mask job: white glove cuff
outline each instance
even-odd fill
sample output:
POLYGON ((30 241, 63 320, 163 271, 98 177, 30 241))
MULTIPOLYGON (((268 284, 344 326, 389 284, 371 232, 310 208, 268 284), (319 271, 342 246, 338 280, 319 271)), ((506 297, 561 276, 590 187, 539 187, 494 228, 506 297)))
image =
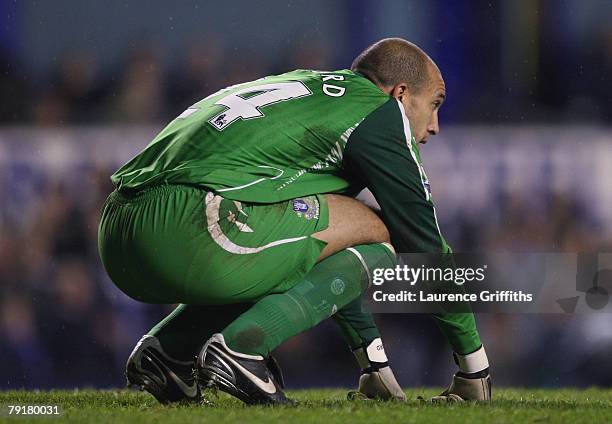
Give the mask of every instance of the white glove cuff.
POLYGON ((352 351, 358 363, 362 370, 370 368, 372 362, 377 363, 384 363, 388 362, 388 360, 385 353, 383 344, 381 338, 376 338, 365 348, 361 347, 352 351))
POLYGON ((366 351, 368 360, 371 362, 381 363, 388 362, 382 341, 380 338, 376 338, 367 346, 366 351))
POLYGON ((489 364, 487 356, 483 345, 481 348, 474 352, 466 355, 455 354, 457 359, 460 370, 465 373, 473 373, 481 371, 489 367, 489 364))

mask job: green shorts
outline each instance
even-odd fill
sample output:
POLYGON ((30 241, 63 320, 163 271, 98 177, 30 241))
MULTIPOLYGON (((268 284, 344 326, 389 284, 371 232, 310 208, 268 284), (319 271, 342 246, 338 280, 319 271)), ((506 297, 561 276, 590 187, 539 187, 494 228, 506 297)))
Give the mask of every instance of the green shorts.
POLYGON ((99 252, 106 271, 112 280, 121 290, 134 299, 151 303, 223 304, 257 300, 267 294, 284 292, 297 283, 315 264, 326 243, 310 236, 328 226, 328 210, 324 195, 314 195, 274 204, 255 204, 229 200, 200 188, 177 185, 163 185, 129 195, 115 191, 108 198, 103 208, 99 231, 99 252))

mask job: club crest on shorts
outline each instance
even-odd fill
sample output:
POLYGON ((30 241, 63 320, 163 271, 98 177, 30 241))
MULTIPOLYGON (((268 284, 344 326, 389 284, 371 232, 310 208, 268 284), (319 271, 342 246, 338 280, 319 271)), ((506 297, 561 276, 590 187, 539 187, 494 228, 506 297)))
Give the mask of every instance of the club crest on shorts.
POLYGON ((319 206, 318 202, 314 196, 305 198, 298 198, 293 200, 293 210, 299 217, 303 217, 308 220, 313 219, 319 219, 319 206))

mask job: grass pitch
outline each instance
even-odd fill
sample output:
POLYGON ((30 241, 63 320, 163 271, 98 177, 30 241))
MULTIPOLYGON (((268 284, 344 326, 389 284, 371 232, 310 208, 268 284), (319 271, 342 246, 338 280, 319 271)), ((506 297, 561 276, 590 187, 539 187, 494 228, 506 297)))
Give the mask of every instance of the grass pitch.
POLYGON ((168 424, 203 423, 287 423, 291 424, 308 423, 343 424, 366 423, 370 424, 439 423, 597 423, 612 422, 612 389, 557 389, 553 390, 503 389, 494 389, 494 401, 488 404, 461 404, 433 405, 416 400, 417 396, 429 397, 438 393, 440 389, 407 389, 409 401, 405 403, 362 401, 346 401, 346 389, 314 390, 288 391, 288 395, 301 402, 297 407, 246 407, 240 402, 222 394, 217 397, 207 396, 215 402, 214 406, 193 405, 161 406, 148 393, 123 390, 105 391, 89 390, 37 392, 31 391, 14 391, 0 392, 0 422, 12 423, 37 421, 47 422, 158 423, 168 424), (8 416, 8 405, 59 405, 60 416, 8 416))

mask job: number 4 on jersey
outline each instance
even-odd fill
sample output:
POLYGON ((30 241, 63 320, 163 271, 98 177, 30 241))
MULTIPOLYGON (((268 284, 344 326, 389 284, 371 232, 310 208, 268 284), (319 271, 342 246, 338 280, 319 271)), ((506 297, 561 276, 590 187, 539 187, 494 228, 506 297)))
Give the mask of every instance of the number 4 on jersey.
POLYGON ((219 131, 223 130, 238 119, 245 120, 259 118, 265 116, 261 111, 260 108, 281 102, 311 95, 313 93, 302 82, 298 81, 263 84, 242 89, 226 96, 215 102, 215 105, 226 106, 225 110, 211 118, 208 122, 219 131))

